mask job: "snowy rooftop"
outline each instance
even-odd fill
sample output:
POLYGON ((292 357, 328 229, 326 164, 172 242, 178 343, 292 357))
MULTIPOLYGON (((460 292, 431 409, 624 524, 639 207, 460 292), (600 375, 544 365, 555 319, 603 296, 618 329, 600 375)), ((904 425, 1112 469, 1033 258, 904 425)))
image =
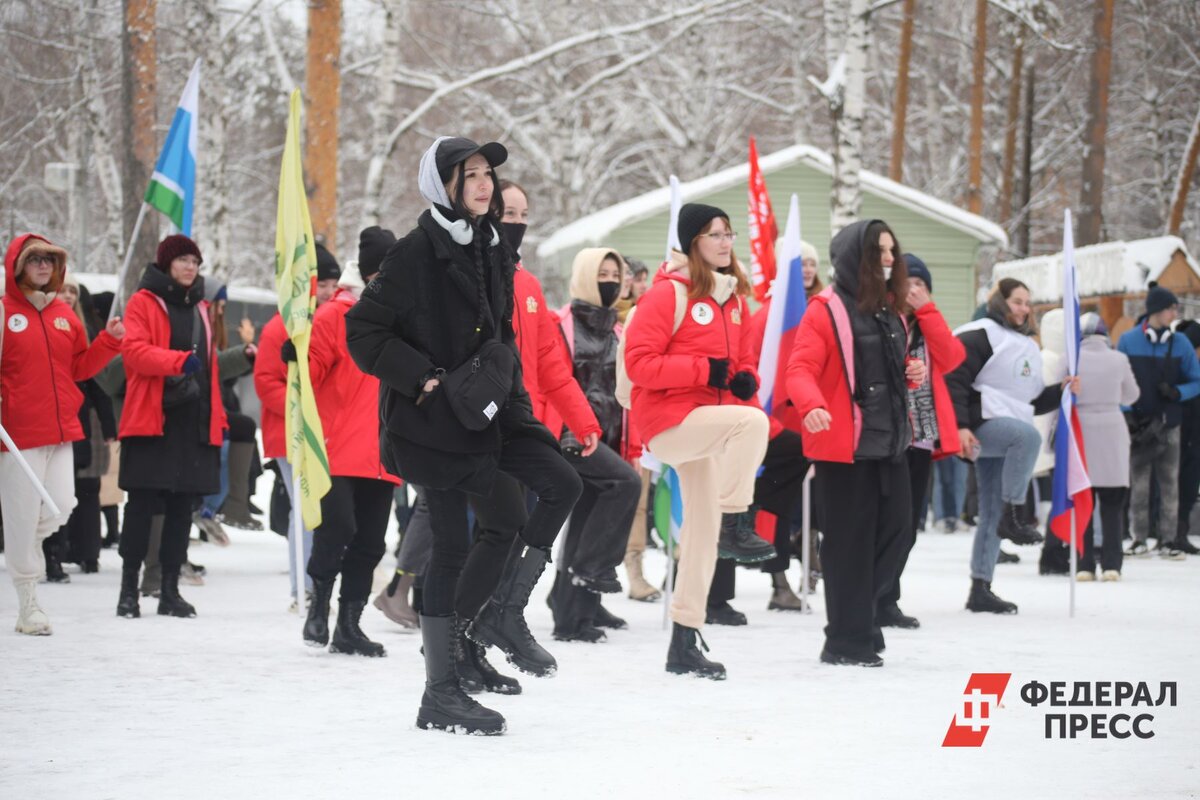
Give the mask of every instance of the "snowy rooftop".
MULTIPOLYGON (((538 256, 544 258, 553 253, 576 248, 605 238, 618 228, 647 218, 668 209, 670 204, 670 187, 664 187, 614 205, 576 220, 561 228, 538 246, 538 256)), ((1009 239, 1003 229, 991 221, 873 172, 862 170, 859 175, 864 190, 927 217, 932 218, 987 243, 1007 249, 1009 239)), ((833 172, 832 156, 810 145, 797 145, 759 158, 760 167, 765 174, 801 163, 829 175, 833 172)), ((749 178, 748 161, 679 186, 683 202, 747 182, 749 178)))
MULTIPOLYGON (((238 302, 277 305, 279 296, 273 291, 257 287, 235 286, 227 286, 227 294, 229 299, 238 302)), ((117 285, 117 275, 109 274, 78 272, 71 272, 72 276, 91 293, 108 292, 115 292, 117 285)))
MULTIPOLYGON (((1075 252, 1080 297, 1108 294, 1140 293, 1146 291, 1149 282, 1157 279, 1170 264, 1176 251, 1182 251, 1190 268, 1200 277, 1200 266, 1179 237, 1164 236, 1126 242, 1116 241, 1078 248, 1075 252)), ((1006 277, 1016 278, 1029 286, 1034 302, 1059 302, 1062 297, 1062 252, 1051 255, 997 263, 993 270, 993 281, 1006 277)))

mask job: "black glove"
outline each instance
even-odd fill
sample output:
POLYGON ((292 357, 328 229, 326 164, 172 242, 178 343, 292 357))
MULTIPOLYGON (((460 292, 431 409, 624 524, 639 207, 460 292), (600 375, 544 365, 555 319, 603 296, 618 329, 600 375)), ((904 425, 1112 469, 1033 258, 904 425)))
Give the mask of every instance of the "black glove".
POLYGON ((729 364, 726 359, 722 359, 708 358, 710 369, 707 385, 719 389, 724 389, 728 388, 728 378, 729 364))
POLYGON ((284 343, 282 344, 280 353, 281 359, 285 362, 296 362, 298 358, 296 349, 294 344, 291 339, 286 339, 284 343))
POLYGON ((1162 398, 1170 402, 1178 402, 1181 397, 1181 393, 1177 387, 1164 381, 1159 383, 1157 388, 1159 393, 1162 398))
POLYGON ((752 373, 748 371, 738 371, 729 381, 729 388, 732 394, 737 398, 744 401, 750 400, 755 394, 758 388, 758 382, 752 373))
POLYGON ((191 375, 199 371, 202 367, 202 363, 198 357, 193 353, 188 355, 182 366, 182 375, 191 375))

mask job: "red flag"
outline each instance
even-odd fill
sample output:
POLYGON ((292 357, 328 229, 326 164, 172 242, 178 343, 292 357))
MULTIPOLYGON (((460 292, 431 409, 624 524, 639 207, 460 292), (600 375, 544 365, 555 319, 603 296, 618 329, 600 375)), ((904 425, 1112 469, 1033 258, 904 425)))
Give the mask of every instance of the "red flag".
POLYGON ((778 233, 775 218, 759 163, 755 139, 751 137, 749 141, 749 180, 748 184, 749 226, 751 257, 751 280, 756 299, 761 303, 765 298, 776 273, 774 246, 778 233))

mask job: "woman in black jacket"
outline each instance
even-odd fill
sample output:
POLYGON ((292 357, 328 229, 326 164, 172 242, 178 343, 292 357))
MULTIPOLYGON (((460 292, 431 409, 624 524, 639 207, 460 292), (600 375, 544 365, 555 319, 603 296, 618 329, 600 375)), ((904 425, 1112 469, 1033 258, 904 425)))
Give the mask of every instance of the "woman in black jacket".
POLYGON ((467 506, 471 496, 487 496, 499 471, 526 484, 540 499, 507 558, 499 586, 472 624, 468 635, 481 644, 498 646, 515 666, 533 674, 551 675, 557 665, 531 636, 522 611, 549 558, 550 547, 581 491, 581 481, 563 458, 553 435, 535 419, 521 380, 512 324, 514 256, 499 234, 503 203, 493 169, 506 161, 507 151, 498 142, 479 145, 467 139, 440 137, 422 157, 419 175, 421 195, 432 204, 412 231, 389 250, 379 273, 346 318, 349 351, 361 369, 379 378, 385 458, 393 472, 424 488, 434 533, 433 555, 425 579, 421 625, 428 678, 417 722, 420 727, 494 735, 506 729, 503 716, 474 702, 460 687, 455 668, 455 596, 460 574, 473 572, 472 559, 487 558, 490 551, 475 548, 468 559, 469 536, 467 506), (456 413, 450 395, 459 367, 489 375, 500 364, 512 380, 506 396, 480 409, 486 418, 469 427, 456 413), (488 349, 495 338, 505 347, 488 349))

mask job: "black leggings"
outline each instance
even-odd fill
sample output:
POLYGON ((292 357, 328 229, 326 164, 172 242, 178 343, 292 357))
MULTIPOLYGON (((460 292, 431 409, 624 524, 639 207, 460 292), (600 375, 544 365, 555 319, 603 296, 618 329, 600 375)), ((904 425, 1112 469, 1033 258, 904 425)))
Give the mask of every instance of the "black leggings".
POLYGON ((307 567, 308 574, 316 581, 332 581, 341 573, 340 599, 344 601, 365 602, 369 596, 374 570, 386 552, 385 537, 392 502, 394 485, 386 481, 368 478, 333 476, 331 488, 321 500, 322 524, 314 530, 312 551, 307 567))
MULTIPOLYGON (((549 549, 582 491, 582 481, 557 449, 541 439, 518 434, 504 442, 499 458, 498 468, 500 472, 525 485, 539 498, 521 534, 521 541, 527 545, 549 549)), ((467 516, 468 494, 460 489, 425 489, 433 532, 433 551, 425 579, 423 594, 424 613, 428 616, 449 616, 456 612, 456 590, 468 559, 470 541, 467 516)), ((492 545, 474 548, 470 561, 492 562, 488 565, 472 563, 467 578, 479 570, 489 574, 503 563, 507 552, 499 539, 492 545)), ((513 501, 513 494, 502 494, 506 504, 513 501)), ((489 529, 487 522, 480 521, 485 532, 489 529)))
POLYGON ((153 517, 157 515, 164 516, 159 553, 159 562, 165 571, 178 571, 186 560, 190 533, 192 512, 199 498, 189 493, 179 493, 157 490, 129 490, 119 548, 125 569, 139 569, 147 556, 153 517))

